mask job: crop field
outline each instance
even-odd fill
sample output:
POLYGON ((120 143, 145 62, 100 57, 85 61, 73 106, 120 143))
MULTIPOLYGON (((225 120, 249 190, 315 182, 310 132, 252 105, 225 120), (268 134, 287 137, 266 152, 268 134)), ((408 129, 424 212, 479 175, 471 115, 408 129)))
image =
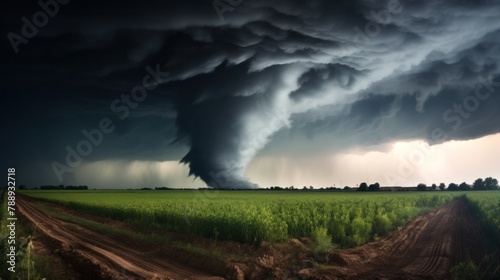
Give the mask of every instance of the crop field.
POLYGON ((485 232, 496 245, 498 248, 500 245, 500 194, 497 190, 492 192, 480 192, 468 193, 467 197, 474 211, 479 218, 479 220, 485 232))
MULTIPOLYGON (((163 229, 181 233, 189 233, 220 240, 231 240, 250 243, 257 243, 262 241, 277 242, 291 238, 308 237, 325 231, 335 245, 340 248, 351 247, 365 243, 389 232, 407 223, 411 218, 447 203, 464 193, 446 192, 378 193, 365 194, 354 192, 252 191, 24 191, 23 194, 39 199, 60 204, 74 209, 152 229, 163 229)), ((498 223, 498 218, 487 202, 483 208, 498 223)), ((473 197, 480 202, 489 195, 473 197)))
MULTIPOLYGON (((307 272, 318 278, 331 279, 340 276, 350 279, 370 279, 374 274, 388 279, 398 273, 410 279, 445 279, 465 275, 465 279, 499 279, 500 263, 498 249, 500 237, 500 191, 359 192, 294 190, 217 191, 213 190, 22 190, 16 200, 19 212, 37 228, 34 239, 49 238, 65 244, 47 250, 64 250, 63 258, 75 261, 84 257, 104 263, 120 260, 119 266, 103 274, 112 278, 119 274, 148 279, 157 279, 158 275, 172 279, 185 279, 184 275, 197 275, 197 279, 269 279, 286 279, 307 272), (179 267, 179 261, 187 264, 179 267), (117 223, 108 219, 124 222, 117 223)), ((81 271, 92 271, 100 275, 102 269, 85 263, 81 271)), ((53 271, 65 271, 63 267, 53 271)))

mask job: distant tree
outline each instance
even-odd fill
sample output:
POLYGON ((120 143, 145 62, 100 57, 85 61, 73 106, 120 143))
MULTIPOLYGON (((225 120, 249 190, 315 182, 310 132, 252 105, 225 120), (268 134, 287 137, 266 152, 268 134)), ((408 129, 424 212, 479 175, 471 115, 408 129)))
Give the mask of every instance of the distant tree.
POLYGON ((443 191, 447 188, 446 187, 445 183, 440 183, 439 188, 442 192, 443 191))
POLYGON ((473 187, 474 190, 484 190, 486 189, 485 184, 485 183, 482 178, 479 178, 475 180, 472 187, 473 187))
POLYGON ((303 190, 307 190, 307 187, 305 186, 303 186, 303 190))
POLYGON ((379 191, 380 189, 380 185, 378 182, 374 184, 370 184, 368 188, 369 191, 379 191))
POLYGON ((448 190, 451 191, 457 191, 459 190, 459 186, 455 183, 450 183, 448 186, 448 190))
POLYGON ((312 186, 310 186, 309 189, 313 190, 315 188, 312 186))
POLYGON ((64 189, 67 190, 86 190, 89 188, 86 186, 78 186, 68 185, 70 186, 65 186, 64 189))
POLYGON ((344 189, 345 190, 349 190, 352 189, 348 186, 345 186, 344 189))
POLYGON ((435 184, 432 184, 432 190, 436 191, 435 190, 439 187, 435 184))
POLYGON ((471 190, 471 186, 465 182, 463 182, 459 185, 459 189, 462 191, 467 191, 471 190))
POLYGON ((40 186, 40 189, 47 190, 51 190, 64 189, 64 186, 62 185, 58 186, 50 185, 43 185, 45 186, 40 186))
POLYGON ((366 182, 364 182, 360 184, 358 190, 359 191, 366 191, 368 190, 368 186, 366 182))
POLYGON ((486 188, 488 190, 498 190, 499 188, 498 180, 491 177, 489 177, 484 180, 485 189, 486 188))
POLYGON ((421 183, 417 185, 417 191, 426 191, 427 187, 427 185, 423 183, 421 183))

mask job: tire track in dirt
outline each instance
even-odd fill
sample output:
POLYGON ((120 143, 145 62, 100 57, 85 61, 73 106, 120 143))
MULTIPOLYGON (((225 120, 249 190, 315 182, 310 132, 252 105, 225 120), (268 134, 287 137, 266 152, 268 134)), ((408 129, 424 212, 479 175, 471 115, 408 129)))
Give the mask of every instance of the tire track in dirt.
POLYGON ((164 259, 154 259, 147 256, 145 252, 130 249, 130 244, 126 244, 90 230, 75 224, 57 219, 46 214, 34 207, 27 201, 19 197, 17 204, 19 211, 48 236, 61 242, 64 247, 75 250, 82 256, 90 260, 95 264, 101 266, 111 278, 116 279, 209 279, 223 279, 219 277, 212 277, 194 269, 182 266, 177 263, 172 263, 168 260, 164 259), (78 233, 74 231, 74 227, 78 229, 78 233))
POLYGON ((468 257, 478 260, 487 252, 483 236, 479 231, 478 226, 464 200, 460 199, 416 218, 404 228, 380 240, 351 249, 344 250, 332 254, 331 259, 338 264, 329 273, 337 279, 444 279, 449 277, 449 270, 454 265, 468 257))
POLYGON ((446 265, 446 255, 451 239, 450 236, 438 234, 442 232, 437 230, 441 224, 448 225, 451 223, 452 216, 450 215, 443 209, 436 214, 443 217, 439 219, 435 218, 430 221, 423 230, 422 236, 419 241, 415 244, 413 246, 417 244, 428 244, 427 240, 432 240, 433 243, 431 249, 424 248, 422 253, 418 257, 424 260, 416 266, 413 270, 417 275, 432 275, 439 265, 441 266, 446 265), (443 244, 445 247, 443 250, 443 244))

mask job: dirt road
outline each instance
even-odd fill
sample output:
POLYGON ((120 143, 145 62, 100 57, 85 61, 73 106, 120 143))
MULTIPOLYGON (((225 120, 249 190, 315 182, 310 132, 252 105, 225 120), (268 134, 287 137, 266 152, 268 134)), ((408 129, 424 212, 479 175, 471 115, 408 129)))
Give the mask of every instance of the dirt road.
POLYGON ((99 272, 103 278, 122 279, 224 279, 220 277, 211 276, 191 268, 185 267, 179 264, 166 259, 160 259, 149 256, 147 251, 135 249, 131 249, 131 245, 119 240, 114 240, 105 235, 100 234, 75 224, 60 220, 47 215, 33 206, 25 199, 19 197, 17 204, 19 211, 42 231, 46 235, 61 242, 62 246, 99 266, 99 272))
POLYGON ((483 237, 480 233, 478 226, 466 204, 463 200, 457 200, 443 207, 418 217, 404 228, 379 241, 374 242, 355 248, 346 250, 332 254, 331 259, 339 265, 330 272, 337 277, 351 279, 447 279, 450 268, 454 265, 468 258, 479 260, 486 254, 486 245, 483 237))

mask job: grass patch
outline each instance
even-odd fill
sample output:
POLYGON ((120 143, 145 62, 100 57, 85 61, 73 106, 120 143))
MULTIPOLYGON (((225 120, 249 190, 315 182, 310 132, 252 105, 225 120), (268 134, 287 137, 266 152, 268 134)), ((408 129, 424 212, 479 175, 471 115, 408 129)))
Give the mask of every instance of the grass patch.
POLYGON ((480 271, 476 264, 471 260, 467 260, 456 265, 450 270, 450 274, 452 275, 454 279, 462 280, 478 280, 482 279, 480 271))
POLYGON ((174 242, 173 246, 191 254, 200 257, 209 259, 213 259, 221 261, 228 261, 228 259, 224 252, 216 247, 206 248, 194 245, 190 243, 174 242))

